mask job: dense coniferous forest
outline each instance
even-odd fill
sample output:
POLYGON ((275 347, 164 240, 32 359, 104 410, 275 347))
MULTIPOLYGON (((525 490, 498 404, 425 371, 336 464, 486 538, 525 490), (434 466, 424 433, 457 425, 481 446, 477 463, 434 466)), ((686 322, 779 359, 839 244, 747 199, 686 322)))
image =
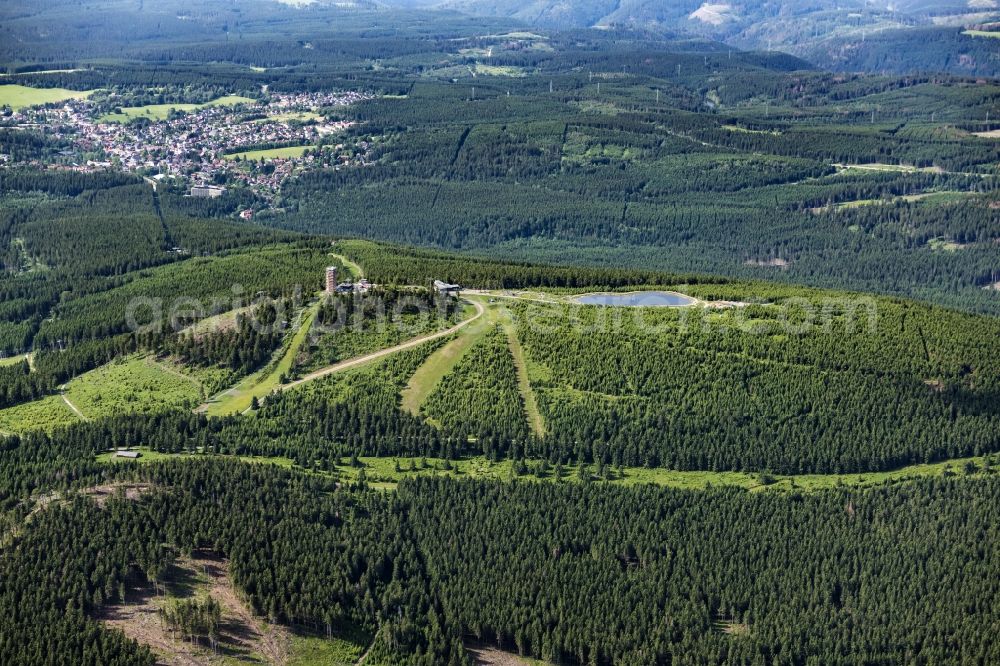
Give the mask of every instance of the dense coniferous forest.
MULTIPOLYGON (((242 663, 223 636, 234 626, 234 605, 287 653, 276 662, 386 666, 472 666, 478 649, 549 666, 672 664, 987 664, 1000 661, 994 626, 1000 613, 1000 361, 999 144, 991 26, 889 30, 855 43, 856 28, 880 14, 867 8, 850 30, 795 50, 850 70, 832 73, 791 54, 740 49, 659 24, 614 23, 597 30, 546 30, 515 18, 474 18, 452 11, 388 10, 382 3, 103 3, 81 21, 79 3, 44 0, 0 7, 0 442, 0 664, 154 665, 189 649, 209 663, 242 663), (229 96, 249 97, 233 114, 248 135, 279 121, 317 134, 303 158, 264 156, 229 170, 240 143, 168 174, 151 160, 131 169, 66 126, 84 117, 99 138, 115 133, 103 114, 152 104, 202 139, 219 130, 172 105, 204 105, 229 96), (582 293, 672 291, 680 307, 604 307, 577 303, 582 293), (45 126, 38 106, 21 114, 18 95, 88 93, 88 102, 46 104, 61 120, 45 126), (226 187, 211 197, 193 196, 198 182, 226 187), (111 619, 148 610, 147 623, 111 619), (327 267, 345 284, 328 294, 327 267), (313 101, 352 92, 350 103, 313 101), (169 637, 158 644, 140 626, 169 637), (252 185, 251 171, 274 177, 252 185)), ((148 111, 119 126, 123 134, 167 126, 148 111)), ((256 138, 255 148, 302 145, 280 137, 256 138)), ((790 33, 838 20, 822 12, 790 33)))
MULTIPOLYGON (((701 299, 746 303, 738 309, 648 311, 639 319, 566 302, 512 301, 510 325, 488 329, 428 396, 419 415, 400 409, 400 394, 420 368, 461 334, 396 353, 365 368, 270 395, 247 414, 217 418, 185 412, 119 416, 5 437, 0 462, 4 536, 2 610, 15 630, 5 635, 5 652, 26 663, 151 663, 150 653, 94 620, 137 581, 157 581, 175 558, 201 550, 226 558, 234 584, 259 616, 324 635, 348 624, 370 632, 372 664, 468 664, 464 644, 481 643, 563 664, 661 663, 672 658, 723 663, 894 662, 912 655, 943 662, 958 655, 990 660, 992 645, 977 629, 997 603, 990 581, 996 553, 973 544, 992 543, 992 466, 865 490, 789 491, 685 490, 607 485, 622 466, 768 474, 868 473, 997 451, 996 319, 920 303, 762 282, 615 268, 553 267, 327 238, 293 238, 252 227, 230 245, 212 239, 228 222, 179 217, 199 252, 158 255, 156 243, 123 245, 117 265, 65 253, 49 238, 48 270, 15 271, 4 283, 23 308, 37 308, 30 339, 33 357, 0 367, 4 410, 29 405, 93 368, 141 350, 172 357, 189 367, 225 367, 239 376, 266 364, 289 343, 280 331, 261 337, 239 316, 233 330, 200 336, 167 328, 132 332, 124 320, 130 299, 190 296, 206 303, 202 312, 173 312, 178 327, 245 305, 259 292, 285 300, 254 313, 269 321, 308 309, 327 264, 359 266, 390 305, 352 296, 315 303, 317 320, 336 338, 347 313, 376 323, 375 310, 433 309, 446 322, 458 321, 454 300, 437 301, 426 288, 434 278, 513 294, 526 289, 549 294, 675 286, 701 299), (368 491, 360 456, 428 458, 449 462, 476 455, 513 462, 515 481, 441 480, 405 481, 396 492, 368 491), (44 497, 121 482, 151 484, 153 495, 96 504, 87 497, 45 504, 44 497), (522 346, 545 435, 531 432, 509 335, 522 346), (193 456, 205 459, 111 466, 98 455, 117 447, 143 447, 144 455, 193 456), (237 455, 289 461, 294 470, 237 461, 237 455), (827 318, 814 328, 797 329, 810 306, 827 318), (89 277, 71 284, 62 265, 89 277)), ((347 356, 395 343, 362 326, 347 356)))
POLYGON ((786 323, 807 317, 765 306, 747 307, 739 317, 674 314, 611 318, 600 308, 544 310, 526 305, 520 333, 528 354, 545 378, 536 384, 540 406, 553 436, 566 449, 581 445, 580 456, 601 450, 606 462, 691 469, 728 469, 737 459, 744 468, 828 472, 896 467, 908 455, 936 457, 928 446, 956 447, 967 455, 997 447, 996 396, 988 339, 1000 333, 993 320, 984 321, 983 338, 965 349, 952 337, 947 315, 940 311, 874 306, 865 316, 849 302, 828 306, 832 315, 821 331, 795 332, 786 323), (983 371, 982 382, 969 392, 968 370, 971 366, 983 371))
MULTIPOLYGON (((595 264, 637 266, 764 277, 917 296, 967 308, 993 310, 995 299, 981 288, 995 277, 993 178, 973 174, 997 162, 995 142, 946 134, 907 114, 925 105, 926 89, 919 86, 873 96, 889 116, 875 125, 856 121, 792 118, 775 109, 769 118, 688 113, 650 108, 650 99, 636 100, 633 92, 609 90, 600 101, 592 89, 510 99, 487 83, 477 83, 475 101, 453 85, 419 84, 406 99, 378 100, 359 108, 359 119, 394 130, 382 145, 379 163, 364 172, 316 173, 293 182, 283 191, 292 211, 269 219, 269 223, 313 231, 328 231, 525 258, 535 256, 595 264), (832 165, 904 164, 927 172, 864 171, 832 165), (935 238, 959 242, 958 252, 934 250, 935 238), (581 106, 614 111, 580 113, 581 106), (932 193, 966 191, 967 197, 932 193), (451 102, 435 113, 437 99, 451 102), (414 226, 413 217, 435 222, 414 226), (948 274, 946 282, 929 276, 948 274)), ((824 112, 817 108, 793 112, 813 118, 824 112)))
MULTIPOLYGON (((525 652, 568 663, 667 663, 753 663, 763 658, 780 663, 892 662, 907 658, 948 659, 959 655, 946 637, 968 633, 958 625, 976 612, 951 614, 919 600, 948 597, 984 610, 995 604, 995 595, 973 574, 948 577, 950 555, 935 553, 933 544, 972 544, 996 528, 992 508, 976 511, 942 534, 922 527, 928 523, 941 524, 971 508, 965 501, 987 488, 976 483, 927 485, 855 496, 841 492, 794 498, 715 491, 693 494, 640 489, 607 492, 594 486, 556 487, 545 484, 469 484, 424 480, 401 488, 400 496, 415 502, 414 522, 424 530, 427 567, 462 626, 486 640, 503 642, 525 652), (866 617, 893 618, 885 622, 865 622, 866 617), (918 571, 934 571, 929 580, 918 571)), ((985 636, 979 642, 963 640, 962 655, 990 660, 995 645, 985 636)), ((996 566, 994 553, 979 561, 984 575, 996 566)))
POLYGON ((89 617, 101 604, 114 601, 126 576, 158 578, 174 555, 208 547, 229 559, 235 583, 245 590, 256 611, 282 621, 320 628, 350 620, 378 629, 374 655, 387 663, 465 663, 460 641, 463 634, 560 663, 656 663, 678 657, 682 662, 757 663, 763 656, 780 663, 896 662, 904 658, 993 660, 995 645, 977 627, 996 608, 995 569, 995 534, 996 478, 925 481, 899 487, 800 495, 749 494, 725 489, 696 492, 642 488, 424 480, 405 483, 396 495, 333 488, 328 481, 267 466, 208 460, 141 467, 129 474, 163 489, 141 500, 112 499, 100 509, 85 498, 39 511, 15 549, 2 552, 4 613, 17 630, 5 634, 4 654, 10 659, 55 659, 55 663, 152 663, 146 651, 97 626, 89 617), (37 585, 57 571, 71 573, 57 585, 37 585), (58 647, 44 637, 60 636, 58 647))

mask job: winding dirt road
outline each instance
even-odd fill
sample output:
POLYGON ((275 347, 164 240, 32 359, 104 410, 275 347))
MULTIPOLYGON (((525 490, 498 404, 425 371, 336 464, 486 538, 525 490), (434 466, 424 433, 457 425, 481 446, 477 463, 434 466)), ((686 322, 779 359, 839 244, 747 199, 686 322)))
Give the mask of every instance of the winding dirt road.
POLYGON ((76 415, 83 421, 90 421, 90 419, 82 413, 82 412, 77 406, 73 404, 65 393, 66 387, 64 385, 59 387, 61 397, 64 402, 71 410, 76 415))
POLYGON ((349 369, 413 348, 430 341, 449 336, 479 320, 485 314, 485 309, 482 304, 477 301, 470 301, 477 311, 474 316, 446 330, 412 339, 397 346, 385 349, 363 356, 352 358, 313 372, 293 382, 281 386, 277 389, 283 391, 295 388, 309 382, 349 369))

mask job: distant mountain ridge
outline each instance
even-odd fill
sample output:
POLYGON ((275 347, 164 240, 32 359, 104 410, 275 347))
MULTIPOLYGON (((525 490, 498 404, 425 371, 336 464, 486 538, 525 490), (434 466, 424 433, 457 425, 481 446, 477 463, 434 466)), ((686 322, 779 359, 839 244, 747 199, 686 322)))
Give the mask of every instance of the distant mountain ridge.
POLYGON ((830 68, 869 68, 876 62, 893 71, 932 69, 971 74, 993 74, 995 65, 989 55, 990 45, 963 33, 964 27, 1000 20, 1000 0, 803 0, 797 1, 749 0, 381 0, 387 6, 430 9, 451 9, 474 15, 512 18, 540 28, 555 29, 584 28, 621 28, 705 37, 724 41, 739 48, 786 51, 830 68), (912 31, 919 31, 939 48, 946 44, 949 52, 924 55, 915 47, 912 31), (909 52, 901 54, 871 54, 874 49, 904 48, 909 52))
POLYGON ((762 22, 825 15, 837 16, 845 23, 880 17, 905 25, 919 23, 927 24, 940 17, 983 14, 996 11, 1000 5, 1000 0, 810 0, 777 2, 772 0, 598 0, 383 0, 385 5, 427 8, 449 8, 472 14, 510 17, 543 27, 564 29, 568 28, 616 26, 686 28, 693 30, 701 29, 717 36, 731 34, 746 30, 762 22))

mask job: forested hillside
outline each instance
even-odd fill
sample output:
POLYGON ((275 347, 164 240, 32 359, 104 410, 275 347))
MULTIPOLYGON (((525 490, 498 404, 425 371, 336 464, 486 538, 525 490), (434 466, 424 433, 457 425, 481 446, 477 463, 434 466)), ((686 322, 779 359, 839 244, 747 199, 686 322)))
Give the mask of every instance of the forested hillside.
POLYGON ((257 612, 278 621, 323 631, 355 622, 376 633, 372 656, 377 664, 468 664, 461 641, 464 635, 554 663, 634 663, 648 659, 753 664, 766 652, 776 663, 926 660, 994 659, 995 644, 980 628, 997 606, 995 547, 997 518, 997 479, 943 480, 865 491, 838 490, 816 495, 751 494, 728 490, 693 492, 648 488, 610 489, 595 485, 514 484, 429 480, 404 484, 397 495, 334 487, 331 481, 270 466, 206 460, 161 464, 119 473, 130 480, 153 484, 157 490, 135 501, 119 495, 99 507, 86 498, 42 508, 0 556, 0 603, 7 622, 3 654, 14 663, 154 663, 147 650, 98 625, 92 617, 103 604, 118 603, 127 577, 165 581, 169 564, 181 553, 208 547, 229 560, 234 580, 257 612))
POLYGON ((976 27, 985 17, 981 14, 972 16, 962 25, 922 26, 909 29, 898 29, 867 35, 861 40, 856 34, 850 38, 831 39, 812 46, 798 54, 821 67, 844 71, 865 71, 886 73, 945 72, 959 75, 996 77, 998 73, 994 39, 998 33, 976 31, 976 27))
POLYGON ((918 297, 977 311, 996 312, 996 292, 985 288, 996 281, 996 139, 976 135, 988 116, 994 87, 956 82, 942 87, 926 81, 839 80, 827 75, 729 72, 725 57, 708 57, 714 87, 692 91, 677 86, 668 72, 691 72, 691 84, 705 65, 692 57, 654 57, 649 71, 605 81, 554 73, 553 94, 538 77, 416 84, 405 99, 377 99, 354 108, 367 133, 384 136, 374 152, 378 162, 363 171, 317 172, 291 182, 283 189, 284 212, 261 218, 276 226, 370 237, 516 258, 757 277, 918 297), (782 99, 773 103, 746 94, 757 88, 782 99), (719 98, 724 109, 703 112, 719 98))
MULTIPOLYGON (((355 124, 322 145, 347 147, 352 164, 330 163, 281 180, 273 202, 257 198, 239 174, 209 176, 229 190, 219 206, 165 194, 160 204, 169 232, 162 238, 175 243, 169 209, 208 217, 248 209, 266 226, 402 242, 528 260, 719 274, 895 294, 980 312, 997 312, 996 201, 998 150, 995 84, 981 75, 993 37, 954 34, 967 48, 956 56, 945 33, 904 33, 907 45, 897 48, 890 32, 856 49, 829 44, 829 56, 862 59, 880 74, 831 75, 783 52, 741 52, 719 43, 679 38, 665 41, 623 30, 530 33, 503 19, 478 22, 453 14, 433 23, 421 14, 399 16, 396 32, 372 32, 370 14, 325 6, 303 11, 268 5, 288 32, 268 33, 269 12, 251 18, 240 40, 185 42, 164 26, 116 46, 127 55, 110 66, 98 40, 71 39, 82 51, 59 59, 28 37, 7 58, 12 84, 93 92, 102 105, 191 104, 234 95, 256 100, 272 93, 352 90, 372 98, 315 116, 355 124), (942 60, 904 76, 881 74, 901 69, 893 60, 917 53, 942 60), (331 36, 314 23, 336 11, 343 13, 343 32, 331 36), (936 74, 957 58, 972 64, 951 76, 936 74)), ((2 127, 0 146, 28 170, 4 170, 15 188, 39 165, 67 167, 67 140, 45 132, 2 127)), ((139 193, 129 206, 146 213, 144 237, 158 240, 152 200, 139 193)), ((9 29, 36 35, 31 16, 20 16, 9 29)), ((215 34, 217 17, 199 14, 192 22, 215 34)), ((29 246, 40 262, 51 257, 49 248, 29 246)), ((45 222, 25 221, 25 229, 43 232, 45 222)), ((47 206, 42 217, 69 217, 47 206)), ((274 161, 251 169, 279 168, 274 161)))
POLYGON ((988 16, 972 34, 959 34, 964 5, 907 0, 898 7, 820 2, 783 9, 773 4, 480 2, 493 19, 379 3, 41 2, 0 6, 0 393, 0 666, 150 666, 155 663, 407 666, 523 666, 981 664, 1000 663, 1000 476, 1000 131, 988 16), (837 75, 777 49, 791 43, 824 49, 829 60, 879 73, 837 75), (540 28, 566 22, 601 30, 540 28))
POLYGON ((626 28, 654 32, 671 37, 688 36, 711 38, 748 50, 778 50, 794 54, 827 69, 908 74, 931 71, 996 76, 997 66, 989 41, 963 34, 963 29, 999 17, 993 3, 959 0, 896 2, 849 0, 775 3, 756 0, 729 3, 680 0, 665 3, 652 0, 580 0, 570 3, 554 3, 535 0, 391 0, 398 7, 455 8, 470 14, 513 18, 536 28, 626 28))
MULTIPOLYGON (((621 269, 550 267, 321 237, 290 238, 254 228, 231 247, 204 240, 206 257, 157 252, 159 240, 124 246, 114 265, 60 252, 48 234, 47 269, 23 269, 4 279, 19 288, 33 279, 66 280, 71 267, 92 277, 87 293, 62 297, 41 315, 32 358, 0 367, 10 409, 34 408, 62 382, 88 382, 87 370, 144 352, 175 359, 177 371, 198 379, 209 367, 244 374, 260 363, 282 374, 280 388, 241 414, 220 418, 169 408, 128 411, 2 438, 0 479, 4 534, 0 549, 0 608, 9 626, 2 653, 16 663, 153 663, 154 655, 105 620, 120 609, 146 603, 136 590, 176 589, 176 575, 192 558, 219 560, 253 616, 290 636, 292 654, 301 645, 350 646, 376 664, 467 664, 474 645, 560 664, 626 664, 673 659, 753 665, 766 653, 776 663, 992 659, 993 644, 980 629, 999 601, 990 573, 996 568, 994 499, 997 442, 996 319, 919 303, 761 282, 621 269), (313 314, 324 333, 311 344, 333 351, 327 363, 396 343, 372 308, 410 314, 432 307, 446 320, 461 321, 456 302, 442 309, 424 288, 435 278, 490 290, 464 296, 483 321, 341 372, 291 385, 314 361, 294 351, 313 314), (652 287, 681 289, 705 305, 610 316, 614 309, 574 304, 574 294, 601 289, 624 291, 652 287), (219 302, 216 308, 183 317, 186 332, 121 328, 123 302, 169 296, 219 302), (325 265, 383 285, 364 295, 313 301, 325 265), (230 314, 233 283, 273 296, 217 333, 201 333, 203 323, 230 314), (402 394, 435 363, 446 363, 416 413, 404 409, 402 394), (644 486, 633 480, 681 470, 704 478, 694 489, 644 486), (476 465, 508 469, 502 482, 475 478, 476 465), (114 463, 107 449, 137 449, 139 460, 114 463), (747 493, 724 470, 742 470, 758 490, 747 493), (260 333, 243 316, 278 323, 289 326, 260 333), (293 356, 291 371, 265 356, 293 356), (386 462, 403 480, 385 482, 386 462), (803 327, 812 307, 821 318, 803 327)), ((218 220, 189 218, 179 227, 193 240, 228 228, 218 220)), ((120 196, 139 197, 139 185, 124 185, 120 196)), ((224 640, 207 623, 204 640, 224 640)), ((40 203, 73 208, 73 198, 40 203)))

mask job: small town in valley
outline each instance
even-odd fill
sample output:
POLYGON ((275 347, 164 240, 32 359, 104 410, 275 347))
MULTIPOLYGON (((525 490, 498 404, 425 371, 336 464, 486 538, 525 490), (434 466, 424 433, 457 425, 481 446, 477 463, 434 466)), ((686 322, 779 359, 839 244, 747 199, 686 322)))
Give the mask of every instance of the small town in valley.
POLYGON ((164 181, 181 182, 194 197, 218 197, 229 187, 245 187, 266 202, 272 200, 288 177, 318 169, 337 169, 368 164, 371 146, 368 141, 345 136, 354 123, 340 117, 339 111, 350 105, 372 99, 372 95, 355 92, 332 92, 324 93, 272 93, 261 98, 225 97, 203 104, 160 104, 127 108, 86 98, 24 108, 0 110, 0 129, 42 131, 60 150, 39 156, 33 153, 0 155, 0 168, 34 168, 88 173, 116 169, 145 176, 154 186, 164 181))

